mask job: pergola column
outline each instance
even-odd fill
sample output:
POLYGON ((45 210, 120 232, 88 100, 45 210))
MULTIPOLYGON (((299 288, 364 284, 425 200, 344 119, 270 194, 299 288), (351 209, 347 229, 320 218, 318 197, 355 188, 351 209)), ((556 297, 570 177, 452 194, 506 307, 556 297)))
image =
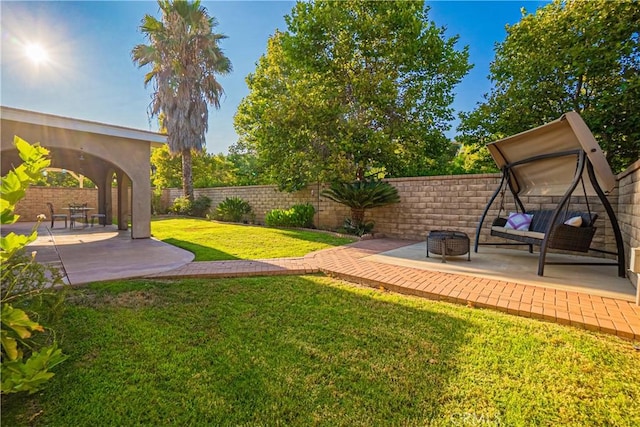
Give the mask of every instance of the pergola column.
MULTIPOLYGON (((117 211, 118 229, 121 230, 128 230, 128 223, 129 201, 129 188, 131 184, 131 181, 127 175, 120 172, 117 174, 118 190, 118 207, 117 211)), ((132 234, 132 238, 134 237, 132 234)))

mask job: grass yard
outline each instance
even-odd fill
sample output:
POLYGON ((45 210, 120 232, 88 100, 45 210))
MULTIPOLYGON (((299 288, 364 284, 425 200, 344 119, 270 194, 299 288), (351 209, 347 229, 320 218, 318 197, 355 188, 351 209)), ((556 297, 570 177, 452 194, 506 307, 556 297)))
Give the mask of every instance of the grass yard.
POLYGON ((353 242, 353 238, 337 236, 324 232, 294 229, 284 229, 225 223, 201 219, 185 218, 163 218, 153 220, 151 224, 151 230, 153 237, 191 252, 195 254, 195 261, 210 261, 244 259, 259 259, 303 256, 314 251, 353 242))
POLYGON ((640 425, 640 354, 630 343, 615 337, 509 315, 389 293, 313 276, 164 281, 136 280, 97 284, 72 291, 63 323, 57 329, 70 360, 56 368, 56 374, 45 391, 31 396, 4 396, 2 404, 3 425, 21 426, 124 425, 214 425, 439 426, 462 425, 542 426, 640 425))

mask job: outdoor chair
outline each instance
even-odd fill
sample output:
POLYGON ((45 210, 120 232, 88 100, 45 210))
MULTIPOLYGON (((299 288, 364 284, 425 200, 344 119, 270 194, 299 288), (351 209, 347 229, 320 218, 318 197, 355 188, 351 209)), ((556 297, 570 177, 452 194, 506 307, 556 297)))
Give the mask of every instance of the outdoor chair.
POLYGON ((69 216, 70 220, 70 228, 73 229, 77 220, 84 221, 85 226, 87 222, 87 213, 86 209, 87 203, 83 204, 69 204, 69 208, 70 214, 69 216))
POLYGON ((46 203, 48 207, 51 220, 51 228, 53 228, 55 219, 63 219, 65 224, 65 228, 67 228, 67 215, 65 214, 55 214, 54 211, 52 203, 48 202, 46 203))
POLYGON ((94 225, 94 221, 97 217, 98 220, 98 223, 103 225, 103 227, 106 227, 106 214, 100 213, 94 213, 96 214, 91 214, 91 227, 95 226, 94 225))

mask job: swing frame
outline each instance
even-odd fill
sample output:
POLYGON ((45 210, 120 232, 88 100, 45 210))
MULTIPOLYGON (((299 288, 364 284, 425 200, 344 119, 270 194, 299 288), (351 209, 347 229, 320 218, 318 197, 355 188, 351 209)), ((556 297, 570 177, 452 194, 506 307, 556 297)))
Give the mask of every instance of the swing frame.
MULTIPOLYGON (((545 264, 612 265, 618 266, 618 277, 625 277, 625 255, 621 233, 615 214, 599 182, 592 158, 597 165, 602 178, 603 170, 612 175, 605 158, 606 169, 602 166, 602 159, 595 157, 599 148, 590 132, 578 114, 571 111, 549 125, 559 127, 558 123, 566 122, 580 143, 571 149, 532 155, 527 157, 519 157, 510 163, 507 159, 510 155, 503 145, 509 142, 509 138, 489 144, 490 151, 502 171, 501 181, 485 208, 477 226, 474 247, 476 254, 480 245, 501 246, 516 246, 528 245, 530 253, 533 253, 532 245, 540 246, 537 276, 543 276, 545 264), (527 211, 520 197, 527 184, 522 174, 522 168, 546 161, 563 161, 569 165, 574 164, 575 168, 572 179, 555 208, 549 211, 538 211, 533 215, 545 213, 543 230, 545 234, 535 233, 509 234, 496 229, 497 221, 505 221, 500 216, 504 207, 504 197, 507 187, 512 194, 517 210, 523 213, 531 213, 535 211, 527 211), (593 225, 598 216, 591 213, 585 185, 585 174, 588 178, 591 188, 599 198, 610 221, 616 241, 617 253, 589 247, 596 229, 593 225), (545 261, 550 248, 581 252, 593 251, 617 256, 616 262, 557 262, 545 261), (499 216, 492 224, 490 235, 517 241, 519 243, 481 243, 480 238, 482 227, 490 208, 501 193, 499 216), (587 206, 588 213, 569 211, 570 198, 579 184, 582 184, 587 206), (574 227, 563 224, 567 217, 581 215, 586 222, 583 227, 574 227), (587 134, 591 138, 585 143, 579 139, 586 139, 587 134)), ((517 138, 520 143, 526 142, 527 134, 533 132, 544 137, 545 125, 510 138, 517 138)), ((611 178, 605 174, 604 180, 610 188, 611 178)))

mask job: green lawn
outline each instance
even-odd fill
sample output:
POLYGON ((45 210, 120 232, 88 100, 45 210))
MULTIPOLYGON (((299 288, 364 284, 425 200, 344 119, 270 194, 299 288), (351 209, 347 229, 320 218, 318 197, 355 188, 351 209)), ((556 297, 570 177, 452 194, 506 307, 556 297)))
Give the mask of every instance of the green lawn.
POLYGON ((31 396, 10 396, 2 401, 2 424, 20 426, 140 425, 159 426, 212 425, 441 426, 460 425, 543 426, 640 425, 640 352, 633 349, 632 343, 609 336, 495 312, 409 297, 351 285, 320 276, 164 281, 138 280, 103 283, 72 291, 63 323, 56 327, 69 360, 55 369, 56 374, 45 391, 31 396))
POLYGON ((325 232, 293 229, 283 229, 216 222, 202 219, 184 218, 165 218, 152 220, 151 229, 153 237, 168 243, 190 251, 195 254, 195 261, 208 261, 242 259, 259 259, 303 256, 314 251, 353 242, 355 239, 347 237, 339 237, 325 232))

